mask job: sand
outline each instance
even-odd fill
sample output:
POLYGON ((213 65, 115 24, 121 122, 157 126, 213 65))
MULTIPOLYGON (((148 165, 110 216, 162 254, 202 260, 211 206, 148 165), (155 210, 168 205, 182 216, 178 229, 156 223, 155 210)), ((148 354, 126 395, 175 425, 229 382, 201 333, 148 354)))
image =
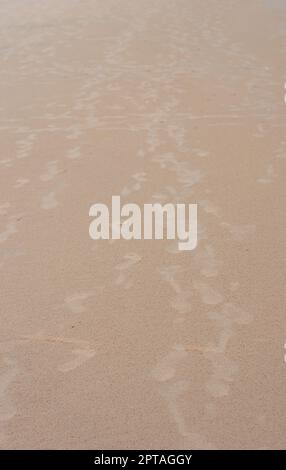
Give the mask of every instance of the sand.
POLYGON ((285 394, 286 379, 285 278, 285 227, 286 105, 284 101, 286 10, 280 2, 227 0, 48 0, 2 0, 0 6, 1 63, 0 76, 0 267, 1 285, 0 400, 0 445, 1 449, 280 449, 286 446, 285 394), (120 195, 123 201, 141 204, 157 202, 198 203, 199 243, 195 251, 179 252, 175 240, 94 241, 89 238, 89 207, 98 201, 109 205, 112 195, 120 195))

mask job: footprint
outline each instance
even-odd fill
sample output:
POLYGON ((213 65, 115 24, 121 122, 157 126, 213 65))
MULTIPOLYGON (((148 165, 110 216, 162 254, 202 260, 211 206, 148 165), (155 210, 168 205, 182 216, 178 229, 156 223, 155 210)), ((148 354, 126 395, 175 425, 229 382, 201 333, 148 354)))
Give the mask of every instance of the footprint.
POLYGON ((192 304, 190 298, 191 298, 191 294, 189 293, 183 292, 170 302, 172 303, 171 304, 174 309, 182 315, 186 313, 189 313, 192 309, 192 304))
POLYGON ((8 252, 7 251, 4 255, 3 253, 2 259, 0 263, 0 268, 2 268, 5 264, 7 262, 13 258, 14 258, 18 257, 23 256, 26 254, 24 250, 18 249, 20 250, 15 250, 8 252))
POLYGON ((8 159, 4 159, 0 160, 0 164, 5 166, 6 167, 11 167, 12 165, 13 160, 10 158, 6 158, 8 159))
POLYGON ((58 206, 58 202, 56 199, 54 190, 48 194, 49 195, 43 196, 41 204, 42 209, 49 210, 54 208, 58 206))
POLYGON ((200 182, 203 176, 203 174, 200 170, 196 170, 184 169, 183 167, 179 167, 179 169, 177 172, 177 178, 180 184, 182 184, 183 188, 188 189, 192 188, 194 185, 200 182))
POLYGON ((266 174, 263 178, 259 178, 257 181, 260 183, 264 184, 268 184, 272 183, 276 175, 274 171, 273 165, 269 164, 266 170, 266 174))
POLYGON ((57 161, 49 161, 47 165, 47 172, 40 176, 40 179, 43 181, 48 181, 52 180, 59 174, 58 163, 57 161))
POLYGON ((11 206, 12 205, 8 202, 0 204, 0 215, 6 215, 8 212, 8 210, 11 206))
POLYGON ((173 348, 174 350, 170 352, 163 358, 157 363, 156 367, 152 370, 152 375, 157 381, 161 382, 165 382, 171 380, 175 375, 177 366, 180 362, 188 357, 188 353, 185 349, 183 345, 178 345, 173 348))
POLYGON ((119 273, 115 281, 116 286, 117 285, 122 285, 126 288, 130 288, 132 284, 130 279, 128 279, 128 278, 130 274, 130 269, 139 262, 141 261, 141 257, 138 254, 134 253, 129 253, 124 256, 124 261, 113 268, 118 271, 119 271, 119 273))
POLYGON ((58 370, 65 373, 73 370, 80 366, 90 359, 95 356, 95 351, 91 349, 90 350, 84 349, 76 349, 71 353, 76 356, 75 359, 68 361, 60 366, 58 366, 58 370))
POLYGON ((81 148, 78 146, 73 148, 68 151, 67 158, 72 159, 77 159, 81 157, 81 148))
POLYGON ((77 357, 70 360, 57 367, 60 372, 68 372, 75 369, 83 364, 88 360, 95 356, 96 352, 90 345, 88 341, 72 338, 57 336, 45 335, 40 332, 35 335, 23 335, 19 337, 19 341, 26 341, 50 343, 58 343, 69 346, 75 346, 75 348, 70 352, 77 357))
POLYGON ((73 345, 77 346, 82 349, 90 349, 89 343, 87 341, 78 339, 60 336, 46 335, 41 332, 38 333, 34 335, 23 335, 19 336, 19 340, 22 341, 43 342, 50 343, 60 343, 69 345, 73 345))
POLYGON ((122 189, 121 194, 123 196, 127 196, 132 193, 140 190, 143 182, 147 181, 146 174, 145 172, 140 172, 135 174, 131 176, 135 181, 135 183, 130 185, 128 188, 127 186, 122 189))
POLYGON ((6 421, 14 417, 16 413, 16 409, 15 407, 7 396, 7 390, 9 386, 13 381, 18 373, 18 369, 16 365, 15 361, 8 357, 4 357, 0 364, 0 372, 1 370, 0 377, 0 421, 6 421))
POLYGON ((177 265, 172 265, 167 267, 161 268, 158 269, 159 272, 164 281, 167 282, 177 295, 182 293, 182 289, 178 282, 175 278, 177 274, 181 272, 181 267, 177 265))
POLYGON ((29 183, 29 179, 25 178, 18 178, 16 181, 16 185, 15 183, 14 188, 18 189, 19 188, 20 188, 28 183, 29 183))
MULTIPOLYGON (((76 125, 75 126, 71 126, 67 129, 69 132, 68 136, 67 134, 67 139, 74 140, 78 139, 83 133, 81 129, 80 130, 80 126, 76 125)), ((69 155, 68 158, 70 158, 69 155)), ((77 148, 79 148, 78 146, 77 148)), ((72 156, 71 158, 73 158, 72 156)))
POLYGON ((186 420, 185 414, 180 408, 180 404, 184 395, 189 389, 189 382, 181 379, 167 385, 163 391, 162 389, 162 394, 165 398, 171 415, 177 427, 179 433, 183 440, 181 449, 189 448, 204 449, 210 450, 211 449, 216 449, 213 443, 209 442, 203 435, 192 428, 192 430, 189 430, 186 420))
POLYGON ((211 305, 216 305, 222 302, 223 302, 223 296, 218 292, 204 283, 199 282, 195 282, 194 286, 199 292, 201 296, 202 301, 206 304, 211 305))
POLYGON ((199 205, 202 207, 205 212, 205 213, 213 215, 217 217, 219 217, 220 213, 220 209, 214 204, 210 201, 206 199, 204 200, 199 201, 199 205))
POLYGON ((30 134, 26 137, 22 139, 17 141, 16 144, 18 148, 17 151, 17 158, 20 159, 26 158, 30 156, 34 143, 36 136, 34 133, 30 134))
POLYGON ((224 227, 226 227, 233 239, 234 240, 240 242, 246 241, 254 235, 256 231, 256 226, 251 224, 247 225, 232 225, 228 223, 223 222, 220 224, 224 227))
POLYGON ((73 313, 82 313, 86 311, 86 307, 84 305, 84 301, 91 297, 91 296, 95 294, 89 293, 78 293, 70 296, 65 299, 65 303, 72 312, 73 313))
POLYGON ((210 155, 210 152, 199 148, 195 148, 191 151, 197 156, 202 157, 206 157, 210 155))
POLYGON ((200 267, 200 274, 206 277, 215 277, 217 276, 219 271, 218 268, 219 264, 216 259, 214 248, 210 245, 206 245, 203 249, 198 251, 197 255, 197 259, 199 263, 200 267))
POLYGON ((17 232, 16 223, 17 222, 8 222, 5 229, 1 234, 0 232, 0 243, 7 241, 13 234, 17 232))
POLYGON ((161 154, 163 155, 159 155, 152 159, 154 162, 159 163, 160 167, 163 169, 170 168, 171 165, 172 167, 178 162, 173 154, 161 154))
POLYGON ((137 153, 137 156, 140 158, 144 158, 146 153, 143 149, 139 149, 137 153))
POLYGON ((233 382, 236 375, 238 371, 238 366, 231 360, 227 358, 224 354, 218 353, 212 353, 211 361, 213 366, 213 371, 206 385, 207 389, 212 396, 216 398, 224 397, 228 395, 231 383, 233 382))
POLYGON ((219 321, 227 322, 227 324, 235 323, 243 325, 249 324, 253 320, 253 316, 248 312, 231 302, 228 302, 221 306, 218 312, 210 312, 209 317, 219 321))

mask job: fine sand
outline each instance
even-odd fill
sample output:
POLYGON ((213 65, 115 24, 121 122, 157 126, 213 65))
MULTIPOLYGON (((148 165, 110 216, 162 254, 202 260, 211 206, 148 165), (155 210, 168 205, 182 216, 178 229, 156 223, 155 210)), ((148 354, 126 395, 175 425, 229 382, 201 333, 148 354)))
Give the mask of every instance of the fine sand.
POLYGON ((286 254, 285 193, 286 148, 286 113, 285 94, 286 20, 282 2, 231 0, 2 0, 0 4, 0 215, 1 336, 0 349, 0 448, 5 449, 227 449, 280 449, 286 446, 285 396, 286 386, 285 258, 286 254), (199 243, 195 251, 179 252, 176 241, 94 241, 89 238, 89 207, 97 201, 110 205, 112 195, 120 195, 124 203, 198 203, 199 243))

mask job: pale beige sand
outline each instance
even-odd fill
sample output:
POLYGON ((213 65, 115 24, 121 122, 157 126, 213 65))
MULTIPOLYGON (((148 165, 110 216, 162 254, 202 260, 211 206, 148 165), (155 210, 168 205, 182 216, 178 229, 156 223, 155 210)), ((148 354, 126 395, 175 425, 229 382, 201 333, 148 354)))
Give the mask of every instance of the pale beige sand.
POLYGON ((2 0, 0 4, 1 60, 0 89, 1 117, 0 126, 1 216, 0 239, 1 295, 0 448, 84 448, 111 449, 284 448, 286 443, 284 344, 286 340, 285 307, 285 222, 286 106, 284 102, 285 58, 285 15, 262 0, 44 0, 2 0), (111 196, 121 194, 124 201, 142 204, 155 201, 199 203, 200 246, 193 252, 177 252, 177 243, 165 241, 93 242, 88 235, 90 205, 98 201, 110 204, 111 196))

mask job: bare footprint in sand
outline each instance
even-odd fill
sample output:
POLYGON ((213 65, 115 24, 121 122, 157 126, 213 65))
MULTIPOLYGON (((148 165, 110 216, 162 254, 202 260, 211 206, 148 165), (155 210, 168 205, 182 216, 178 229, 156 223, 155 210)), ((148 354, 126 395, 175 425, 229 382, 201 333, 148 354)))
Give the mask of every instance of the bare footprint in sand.
POLYGON ((127 196, 132 193, 140 190, 142 186, 143 183, 147 181, 146 174, 145 172, 140 172, 133 175, 132 176, 132 177, 135 182, 129 186, 124 187, 121 192, 122 197, 123 196, 127 196))
POLYGON ((50 343, 59 343, 63 345, 72 346, 76 347, 71 352, 72 355, 75 355, 75 358, 68 361, 63 364, 58 366, 57 369, 61 372, 68 372, 80 366, 90 359, 95 356, 96 352, 90 345, 88 341, 78 339, 58 336, 54 336, 44 335, 41 332, 35 335, 24 335, 19 338, 20 341, 28 341, 50 343))
POLYGON ((199 204, 203 209, 205 213, 213 215, 216 217, 219 217, 220 213, 220 209, 214 204, 210 201, 206 199, 204 200, 199 201, 199 204))
POLYGON ((9 263, 9 259, 10 260, 17 257, 24 256, 25 254, 25 252, 23 250, 19 249, 20 250, 9 251, 5 253, 2 257, 1 261, 0 262, 0 268, 1 268, 6 264, 4 263, 9 263))
POLYGON ((256 226, 251 224, 247 225, 232 225, 228 223, 223 222, 221 225, 227 228, 233 240, 240 242, 247 241, 252 238, 255 233, 256 229, 256 226))
POLYGON ((188 313, 192 310, 192 306, 191 297, 192 297, 191 293, 187 292, 182 292, 182 293, 176 296, 171 302, 172 307, 180 314, 182 315, 188 313))
POLYGON ((4 203, 0 204, 0 215, 5 215, 7 214, 9 209, 11 205, 9 202, 4 203))
POLYGON ((196 259, 198 263, 201 275, 205 276, 206 277, 215 277, 218 275, 219 269, 219 262, 217 261, 214 248, 209 244, 208 244, 196 253, 196 259))
POLYGON ((59 173, 60 172, 58 168, 58 161, 51 161, 47 163, 47 169, 46 173, 42 174, 39 178, 43 181, 49 181, 54 179, 59 173))
POLYGON ((170 265, 170 266, 159 268, 158 270, 163 280, 169 284, 176 294, 180 294, 182 293, 182 289, 179 283, 176 279, 176 277, 182 270, 181 266, 175 265, 170 265))
POLYGON ((195 290, 196 288, 199 292, 203 303, 204 303, 208 305, 216 305, 222 302, 223 302, 223 296, 218 292, 204 283, 200 282, 195 282, 194 284, 195 290))
POLYGON ((208 391, 213 397, 218 398, 227 396, 229 392, 232 383, 238 371, 238 367, 232 360, 228 358, 222 353, 218 353, 213 355, 212 353, 211 360, 213 367, 213 371, 210 377, 207 382, 206 387, 208 391))
POLYGON ((68 361, 60 366, 58 366, 58 370, 61 372, 68 372, 73 370, 82 365, 87 361, 93 357, 95 356, 95 351, 90 349, 91 350, 83 349, 76 349, 71 353, 76 356, 75 358, 69 361, 68 361))
POLYGON ((82 313, 87 310, 83 302, 95 294, 86 292, 84 292, 82 293, 77 293, 67 297, 65 300, 65 303, 72 313, 82 313))
POLYGON ((54 191, 51 192, 42 198, 41 205, 42 209, 49 210, 54 208, 58 206, 58 201, 56 200, 56 196, 54 191))
POLYGON ((17 146, 17 158, 20 159, 26 158, 30 156, 34 143, 36 136, 35 134, 31 133, 31 134, 16 142, 17 146))
POLYGON ((115 270, 119 271, 119 273, 115 281, 116 286, 117 285, 122 285, 125 289, 129 288, 132 284, 130 278, 129 280, 130 272, 131 271, 134 265, 141 261, 141 257, 136 253, 130 253, 123 256, 124 260, 122 263, 121 263, 115 266, 115 270))
POLYGON ((11 236, 17 232, 16 223, 11 221, 12 222, 8 222, 4 231, 0 233, 0 243, 3 242, 7 241, 11 236))
POLYGON ((13 381, 18 373, 18 369, 14 360, 5 356, 0 363, 0 421, 6 421, 10 419, 15 416, 16 412, 16 408, 15 407, 7 396, 7 390, 9 386, 13 381))
POLYGON ((170 352, 157 363, 156 367, 152 370, 152 375, 157 381, 161 382, 165 382, 171 380, 175 376, 177 365, 188 356, 188 352, 185 349, 183 345, 174 346, 173 351, 170 352))
POLYGON ((266 171, 266 175, 265 176, 258 179, 257 181, 262 184, 270 184, 273 182, 276 175, 274 171, 273 165, 271 164, 270 163, 267 167, 266 171))
POLYGON ((77 159, 81 157, 81 149, 78 145, 78 147, 71 148, 68 152, 67 154, 67 158, 72 159, 77 159))
POLYGON ((13 164, 13 160, 10 158, 6 158, 8 159, 4 159, 0 160, 0 164, 8 168, 12 166, 13 164))
POLYGON ((193 148, 192 151, 196 156, 201 157, 206 157, 210 155, 210 152, 206 150, 199 148, 193 148))
POLYGON ((239 306, 231 302, 227 302, 222 305, 218 311, 213 312, 209 312, 208 316, 213 319, 219 321, 228 325, 234 323, 242 325, 246 325, 252 322, 253 318, 253 315, 239 306))
POLYGON ((185 414, 181 409, 180 404, 181 403, 185 393, 189 390, 189 382, 185 380, 178 380, 172 383, 171 383, 162 391, 162 395, 164 396, 168 406, 171 415, 176 425, 178 431, 183 441, 181 446, 177 446, 182 449, 189 448, 194 448, 198 449, 202 448, 207 449, 215 449, 214 444, 208 441, 203 435, 192 428, 190 430, 187 424, 185 414))
POLYGON ((14 188, 18 189, 29 183, 29 179, 22 177, 17 179, 15 184, 14 187, 14 188))

